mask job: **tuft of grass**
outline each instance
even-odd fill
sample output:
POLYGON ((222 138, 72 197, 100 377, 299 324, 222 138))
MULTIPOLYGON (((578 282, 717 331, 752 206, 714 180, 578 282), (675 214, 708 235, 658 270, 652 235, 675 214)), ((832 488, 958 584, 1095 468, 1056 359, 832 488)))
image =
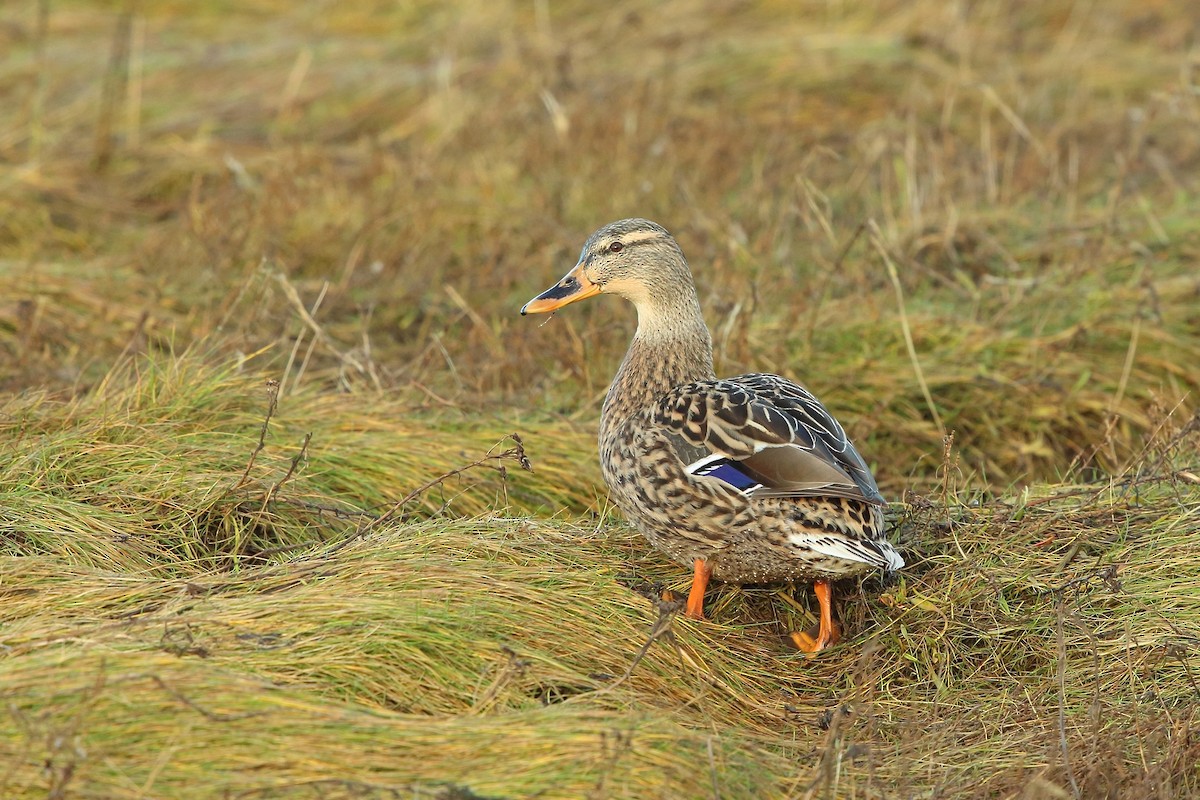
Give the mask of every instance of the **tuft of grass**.
POLYGON ((328 394, 301 392, 278 400, 278 382, 230 367, 212 368, 196 357, 139 360, 105 379, 93 392, 65 402, 34 393, 11 399, 0 412, 0 450, 4 455, 0 484, 13 541, 20 552, 55 554, 70 563, 117 566, 128 571, 228 567, 317 542, 355 537, 390 519, 448 513, 474 514, 518 504, 523 510, 582 508, 595 498, 596 468, 579 466, 590 439, 567 423, 542 422, 531 440, 538 464, 534 472, 523 471, 524 448, 497 422, 473 425, 428 414, 415 419, 408 407, 376 398, 366 405, 328 394))

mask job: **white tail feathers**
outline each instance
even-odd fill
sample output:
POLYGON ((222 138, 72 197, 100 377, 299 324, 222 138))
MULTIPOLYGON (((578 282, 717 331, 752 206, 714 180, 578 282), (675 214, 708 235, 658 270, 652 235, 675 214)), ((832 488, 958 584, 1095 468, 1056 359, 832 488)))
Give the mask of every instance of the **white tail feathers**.
POLYGON ((790 543, 796 547, 810 550, 830 558, 846 561, 866 563, 887 570, 899 570, 905 565, 905 561, 891 544, 883 540, 854 539, 830 533, 819 534, 801 533, 791 533, 788 538, 790 543))

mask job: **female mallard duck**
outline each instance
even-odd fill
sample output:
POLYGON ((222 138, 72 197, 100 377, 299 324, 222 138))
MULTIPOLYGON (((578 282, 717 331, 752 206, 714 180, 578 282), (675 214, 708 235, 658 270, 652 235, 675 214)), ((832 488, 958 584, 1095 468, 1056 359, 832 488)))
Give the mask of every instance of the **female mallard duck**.
POLYGON ((799 649, 813 653, 837 641, 839 633, 831 611, 831 580, 861 574, 873 568, 900 569, 905 561, 883 537, 883 499, 867 466, 839 424, 808 390, 777 375, 755 373, 717 381, 714 374, 711 342, 688 265, 676 241, 662 226, 644 219, 627 219, 604 226, 586 241, 576 266, 556 284, 523 306, 521 314, 550 312, 598 293, 616 294, 634 303, 638 313, 638 329, 603 403, 599 434, 600 468, 615 503, 654 546, 695 571, 685 613, 702 619, 704 592, 710 577, 739 584, 801 579, 812 580, 821 609, 817 631, 791 634, 799 649))

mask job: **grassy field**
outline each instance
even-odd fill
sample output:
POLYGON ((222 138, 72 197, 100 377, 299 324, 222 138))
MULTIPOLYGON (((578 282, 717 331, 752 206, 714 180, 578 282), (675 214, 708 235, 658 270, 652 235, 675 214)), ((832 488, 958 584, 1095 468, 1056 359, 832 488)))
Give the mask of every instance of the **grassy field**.
POLYGON ((1194 2, 716 2, 335 3, 22 0, 0 8, 0 798, 1200 798, 1200 54, 1194 2), (677 618, 657 597, 689 580, 609 511, 595 461, 595 427, 602 395, 633 330, 632 310, 603 298, 536 321, 515 312, 570 267, 586 235, 606 221, 637 214, 673 230, 694 267, 721 374, 767 370, 803 380, 836 412, 877 472, 908 569, 841 588, 845 643, 811 660, 786 648, 781 634, 813 619, 806 587, 714 587, 706 623, 677 618))

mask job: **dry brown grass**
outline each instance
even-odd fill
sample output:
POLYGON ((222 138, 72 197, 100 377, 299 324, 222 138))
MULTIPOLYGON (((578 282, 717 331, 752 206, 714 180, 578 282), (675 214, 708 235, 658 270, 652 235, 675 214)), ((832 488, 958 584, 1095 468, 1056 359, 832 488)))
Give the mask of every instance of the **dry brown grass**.
POLYGON ((1199 794, 1194 647, 1200 633, 1195 420, 1200 374, 1198 18, 1191 2, 756 4, 682 0, 661 4, 442 4, 29 2, 0 8, 0 389, 0 594, 0 795, 24 797, 279 796, 314 797, 1177 797, 1199 794), (514 312, 570 265, 583 238, 602 222, 636 213, 676 231, 695 269, 723 373, 764 368, 806 381, 845 421, 897 505, 898 537, 912 565, 896 584, 868 583, 843 604, 849 644, 811 662, 782 650, 777 635, 807 612, 766 589, 721 589, 707 625, 678 621, 636 661, 659 612, 637 589, 683 577, 608 515, 593 463, 598 402, 632 328, 629 310, 603 301, 572 308, 541 327, 514 312), (405 498, 442 474, 510 448, 521 433, 535 472, 495 459, 405 498), (250 464, 268 409, 267 379, 281 383, 261 450, 250 464))
POLYGON ((462 408, 532 403, 589 418, 629 332, 629 313, 610 304, 571 310, 543 329, 512 315, 521 302, 566 269, 584 236, 603 221, 637 212, 675 229, 695 265, 724 371, 770 368, 808 380, 846 416, 894 491, 930 478, 941 438, 896 325, 898 305, 880 254, 897 264, 918 358, 944 426, 958 430, 965 465, 997 486, 1059 474, 1115 413, 1113 445, 1094 454, 1101 468, 1120 468, 1123 445, 1147 433, 1150 403, 1173 403, 1197 388, 1195 168, 1200 161, 1200 122, 1186 32, 1194 21, 1187 3, 1024 6, 990 1, 967 10, 918 2, 795 12, 683 0, 660 7, 588 11, 581 5, 512 8, 467 4, 431 11, 261 5, 239 12, 154 4, 138 16, 123 50, 113 13, 88 6, 54 7, 39 62, 35 6, 7 12, 9 114, 0 123, 0 158, 14 166, 0 192, 0 342, 13 357, 0 376, 12 388, 31 381, 87 385, 123 350, 217 338, 219 347, 254 353, 267 344, 273 365, 313 345, 310 378, 408 392, 417 385, 462 408), (100 105, 105 64, 128 48, 132 66, 124 91, 100 105), (107 166, 95 167, 97 118, 113 117, 107 166), (303 304, 324 336, 300 318, 303 304))

